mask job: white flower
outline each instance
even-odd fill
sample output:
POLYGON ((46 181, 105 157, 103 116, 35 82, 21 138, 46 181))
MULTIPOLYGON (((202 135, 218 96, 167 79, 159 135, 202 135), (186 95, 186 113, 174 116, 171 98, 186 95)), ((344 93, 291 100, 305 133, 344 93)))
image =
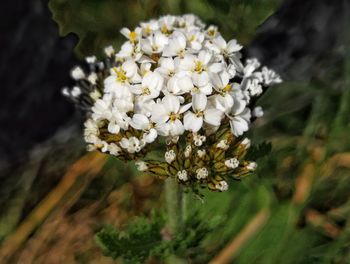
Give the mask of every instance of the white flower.
POLYGON ((217 143, 216 147, 223 150, 227 150, 229 147, 227 140, 220 140, 218 144, 217 143))
POLYGON ((191 145, 187 145, 184 151, 184 155, 186 158, 190 158, 188 157, 190 156, 192 152, 192 149, 191 145))
POLYGON ((121 66, 112 68, 110 72, 112 74, 104 80, 104 84, 105 88, 105 92, 109 93, 113 93, 117 98, 123 98, 131 96, 131 92, 128 86, 132 83, 141 83, 141 77, 138 73, 138 67, 135 62, 131 60, 126 60, 121 66))
POLYGON ((159 29, 159 25, 157 20, 151 20, 147 22, 142 22, 140 23, 142 30, 143 37, 144 36, 148 36, 153 32, 157 31, 159 29))
POLYGON ((239 162, 237 158, 233 158, 229 159, 224 162, 225 166, 231 169, 234 169, 238 167, 239 166, 239 162))
POLYGON ((168 39, 165 35, 158 31, 145 39, 141 39, 140 44, 141 42, 141 47, 144 52, 149 55, 151 55, 155 53, 161 53, 166 45, 168 44, 168 39))
POLYGON ((228 189, 228 185, 226 181, 220 181, 219 183, 215 185, 215 188, 220 191, 227 191, 228 189))
POLYGON ((212 38, 216 37, 218 33, 218 27, 213 25, 210 25, 206 31, 207 37, 212 38))
POLYGON ((282 81, 281 77, 272 70, 271 70, 264 66, 262 69, 262 74, 264 82, 264 85, 268 86, 271 85, 277 84, 282 82, 282 81))
POLYGON ((141 48, 139 43, 135 44, 130 42, 125 42, 122 46, 120 51, 116 54, 116 58, 125 60, 126 59, 132 59, 136 61, 140 60, 142 56, 141 48))
POLYGON ((145 63, 141 63, 140 69, 140 73, 142 77, 147 76, 145 75, 151 72, 151 70, 152 64, 149 62, 143 62, 145 63))
POLYGON ((170 58, 166 58, 162 57, 163 58, 160 58, 158 63, 159 65, 159 67, 155 70, 160 73, 163 77, 168 78, 172 77, 175 73, 178 67, 179 61, 178 57, 174 59, 170 58))
POLYGON ((143 140, 147 143, 151 143, 157 138, 158 134, 155 128, 153 128, 153 126, 149 119, 144 115, 140 114, 134 114, 132 120, 130 121, 130 125, 135 129, 144 131, 143 138, 143 140))
POLYGON ((206 150, 197 150, 197 154, 199 158, 203 158, 206 154, 206 150))
POLYGON ((77 97, 81 95, 82 93, 81 88, 77 86, 74 86, 72 90, 71 89, 71 94, 73 97, 77 97))
POLYGON ((225 112, 229 111, 232 107, 234 102, 233 98, 230 93, 232 89, 233 85, 229 83, 229 74, 225 71, 222 72, 218 74, 216 73, 211 74, 211 78, 213 85, 214 89, 220 94, 215 95, 215 104, 216 108, 223 112, 225 112))
POLYGON ((138 152, 145 146, 145 142, 139 140, 139 139, 135 137, 132 137, 128 138, 122 138, 122 140, 120 142, 120 146, 125 149, 130 153, 133 153, 138 152))
POLYGON ((185 93, 187 93, 192 90, 194 86, 193 85, 191 78, 188 75, 184 74, 176 74, 168 80, 167 87, 167 91, 172 94, 175 95, 181 95, 185 93))
POLYGON ((209 78, 209 75, 203 75, 195 74, 193 75, 192 76, 192 81, 194 86, 192 89, 192 94, 197 93, 202 93, 206 95, 208 95, 212 94, 212 85, 209 78))
POLYGON ((241 142, 240 144, 244 146, 244 149, 249 149, 251 145, 251 143, 250 139, 246 138, 244 138, 241 142))
MULTIPOLYGON (((192 14, 186 14, 181 17, 178 17, 178 22, 180 27, 185 28, 190 28, 194 26, 196 24, 200 24, 198 17, 192 14)), ((202 25, 198 25, 201 27, 202 27, 202 25)))
POLYGON ((193 137, 194 145, 198 147, 204 145, 202 144, 206 141, 206 137, 203 135, 201 135, 197 133, 193 133, 193 137))
POLYGON ((180 102, 179 98, 173 95, 165 95, 162 100, 153 107, 152 112, 151 120, 159 125, 157 129, 159 133, 165 135, 168 128, 170 136, 177 136, 183 134, 184 130, 184 127, 181 121, 181 114, 185 112, 191 105, 189 104, 180 107, 180 102))
POLYGON ((88 119, 84 124, 85 129, 84 130, 84 138, 87 143, 98 144, 96 143, 100 141, 98 137, 99 133, 99 128, 97 124, 94 120, 90 119, 88 119))
POLYGON ((243 70, 244 77, 246 78, 251 76, 256 69, 260 67, 260 62, 255 58, 253 59, 248 59, 246 62, 246 64, 243 70))
POLYGON ((209 173, 207 169, 208 168, 203 167, 196 170, 196 178, 200 180, 203 179, 207 178, 209 174, 209 173))
POLYGON ((114 143, 110 143, 108 146, 108 150, 110 154, 115 156, 119 156, 120 152, 121 152, 121 148, 117 145, 114 143))
POLYGON ((116 109, 113 109, 112 112, 112 116, 107 120, 109 121, 108 126, 108 131, 113 134, 118 134, 121 128, 125 130, 128 128, 130 120, 130 117, 125 113, 121 112, 116 109))
POLYGON ((111 102, 107 100, 98 99, 92 108, 92 118, 96 121, 98 121, 106 119, 108 120, 109 119, 112 117, 111 106, 111 102))
POLYGON ((158 133, 156 129, 154 128, 153 128, 149 129, 150 130, 144 132, 142 139, 147 143, 151 143, 155 141, 158 135, 158 133))
POLYGON ((264 112, 261 106, 257 106, 253 109, 252 113, 252 117, 253 116, 257 118, 259 118, 263 116, 264 114, 264 112))
POLYGON ((242 46, 237 43, 237 40, 233 39, 231 40, 227 43, 224 38, 220 35, 219 35, 212 40, 212 44, 209 48, 215 52, 224 54, 226 56, 231 56, 242 49, 242 46))
POLYGON ((249 127, 251 115, 250 109, 246 107, 246 102, 242 100, 236 100, 233 106, 231 112, 226 116, 228 116, 230 120, 230 124, 232 133, 236 136, 240 136, 241 135, 249 129, 249 127))
POLYGON ((162 33, 166 34, 170 34, 173 30, 173 26, 176 20, 176 17, 171 15, 167 15, 162 17, 159 19, 160 30, 161 28, 162 33))
POLYGON ((87 78, 87 79, 91 84, 96 85, 98 77, 96 73, 94 72, 90 74, 89 74, 87 78))
POLYGON ((142 29, 141 27, 137 27, 135 30, 131 31, 127 28, 125 27, 120 30, 121 34, 125 36, 130 42, 138 42, 141 37, 141 33, 142 29))
POLYGON ((258 166, 256 162, 249 162, 247 166, 245 167, 249 170, 252 171, 256 170, 257 166, 258 166))
POLYGON ((182 171, 178 171, 177 176, 179 180, 183 181, 187 181, 188 179, 188 175, 186 170, 180 170, 182 171))
POLYGON ((74 67, 71 71, 71 75, 74 80, 80 80, 85 78, 85 74, 81 67, 78 66, 74 67))
POLYGON ((146 171, 148 168, 147 164, 143 161, 136 161, 135 164, 137 168, 137 170, 142 171, 146 171))
POLYGON ((186 43, 186 38, 183 33, 182 33, 178 31, 174 32, 172 36, 169 40, 168 46, 167 44, 164 49, 162 55, 166 57, 170 57, 177 56, 182 57, 185 55, 186 43))
POLYGON ((90 64, 91 64, 95 63, 97 59, 96 56, 89 56, 85 58, 86 62, 90 64))
POLYGON ((263 89, 259 79, 255 78, 247 78, 242 81, 242 90, 247 91, 250 95, 251 96, 258 96, 263 93, 263 89))
POLYGON ((199 50, 202 48, 202 44, 204 40, 204 35, 201 31, 197 30, 190 30, 186 35, 187 40, 189 43, 190 48, 195 50, 199 50))
POLYGON ((164 80, 162 76, 159 73, 155 72, 149 72, 143 77, 141 85, 138 84, 131 86, 130 85, 130 89, 133 93, 142 97, 142 100, 147 100, 155 98, 159 96, 160 92, 163 87, 164 80))
POLYGON ((192 75, 200 75, 197 77, 205 78, 209 78, 208 73, 216 73, 222 70, 223 68, 223 64, 221 63, 217 63, 212 61, 213 55, 212 57, 212 53, 206 50, 201 50, 198 54, 198 56, 197 56, 190 54, 186 54, 183 59, 180 60, 179 67, 181 70, 186 71, 190 73, 192 73, 192 75))
MULTIPOLYGON (((181 16, 165 16, 142 23, 134 29, 123 28, 119 31, 127 38, 117 53, 111 45, 104 50, 108 58, 101 61, 92 56, 86 58, 90 71, 86 73, 79 67, 74 68, 71 73, 77 84, 69 89, 65 89, 61 92, 84 107, 93 102, 85 125, 84 136, 90 150, 98 150, 112 155, 135 159, 147 154, 146 146, 160 138, 159 142, 165 142, 168 148, 164 155, 163 166, 179 161, 175 177, 181 184, 197 181, 201 184, 213 184, 218 191, 225 191, 228 187, 227 181, 219 180, 221 164, 229 171, 238 167, 246 172, 256 169, 256 163, 244 161, 242 156, 250 146, 250 140, 237 138, 248 131, 252 115, 255 119, 263 115, 263 108, 254 105, 255 99, 262 94, 269 85, 281 82, 281 78, 273 71, 265 67, 260 68, 258 59, 249 59, 242 63, 241 47, 235 39, 226 42, 215 26, 206 27, 196 16, 188 14, 181 16), (219 154, 210 162, 214 150, 219 154), (188 162, 198 161, 199 163, 188 166, 188 162), (225 132, 229 122, 231 130, 225 132), (182 166, 187 166, 185 171, 182 166)), ((135 163, 142 172, 148 170, 148 166, 144 161, 135 163)))
POLYGON ((109 146, 107 142, 105 141, 100 141, 100 146, 101 152, 105 153, 106 152, 108 151, 108 146, 109 146))
POLYGON ((207 99, 206 95, 202 94, 194 94, 192 97, 192 106, 193 112, 190 111, 185 113, 184 118, 184 125, 185 129, 194 132, 198 132, 202 127, 204 121, 209 124, 215 126, 219 126, 222 116, 222 112, 214 108, 206 108, 207 104, 207 99))
POLYGON ((154 100, 148 100, 146 101, 139 97, 137 98, 135 98, 134 111, 136 113, 142 114, 148 117, 150 117, 152 112, 153 106, 156 104, 154 100))
POLYGON ((170 164, 175 160, 176 156, 176 154, 174 150, 170 150, 166 152, 165 153, 165 158, 166 162, 170 164))
POLYGON ((104 48, 104 52, 107 56, 108 57, 112 57, 113 55, 114 53, 115 55, 115 51, 113 47, 114 46, 108 46, 104 48))

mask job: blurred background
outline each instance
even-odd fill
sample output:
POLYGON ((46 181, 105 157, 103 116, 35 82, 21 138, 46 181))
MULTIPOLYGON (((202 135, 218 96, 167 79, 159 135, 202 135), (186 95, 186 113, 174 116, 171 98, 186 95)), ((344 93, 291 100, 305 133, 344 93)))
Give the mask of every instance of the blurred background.
POLYGON ((113 256, 117 263, 162 263, 161 221, 150 211, 164 212, 162 182, 155 178, 138 176, 132 164, 125 164, 115 159, 96 154, 86 154, 82 133, 83 114, 75 110, 73 105, 61 95, 61 87, 72 84, 68 71, 75 65, 82 63, 84 56, 101 55, 104 46, 111 44, 118 48, 123 38, 118 32, 123 26, 134 27, 140 21, 166 14, 194 13, 207 23, 216 24, 227 39, 235 38, 245 46, 243 53, 247 57, 256 57, 281 75, 285 82, 269 90, 258 103, 265 108, 265 116, 255 123, 250 135, 257 151, 266 154, 259 162, 258 172, 239 182, 231 182, 229 191, 225 193, 204 192, 204 202, 191 197, 191 208, 195 213, 188 221, 187 228, 170 250, 190 263, 292 263, 350 263, 350 1, 346 0, 142 0, 119 1, 115 0, 13 0, 4 2, 1 9, 0 74, 1 93, 0 122, 0 263, 114 263, 113 256), (128 239, 108 244, 103 234, 94 235, 107 225, 122 230, 128 239), (229 262, 214 262, 228 251, 230 256, 229 262), (136 233, 129 224, 135 222, 139 229, 136 233))

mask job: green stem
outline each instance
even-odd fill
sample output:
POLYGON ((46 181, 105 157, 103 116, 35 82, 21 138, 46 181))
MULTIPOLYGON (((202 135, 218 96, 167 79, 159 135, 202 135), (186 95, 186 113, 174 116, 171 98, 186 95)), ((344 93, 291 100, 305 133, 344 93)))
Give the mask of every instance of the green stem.
POLYGON ((183 222, 182 211, 183 207, 182 202, 182 193, 181 186, 172 178, 168 178, 165 182, 165 193, 166 203, 168 218, 168 227, 173 235, 174 235, 182 228, 183 222))
MULTIPOLYGON (((183 201, 184 195, 182 192, 182 188, 173 178, 169 178, 165 180, 165 194, 168 219, 167 227, 168 227, 173 237, 174 237, 180 232, 184 225, 183 218, 183 212, 184 208, 183 201)), ((174 255, 172 255, 167 258, 166 263, 173 264, 182 264, 187 263, 182 259, 174 255)))

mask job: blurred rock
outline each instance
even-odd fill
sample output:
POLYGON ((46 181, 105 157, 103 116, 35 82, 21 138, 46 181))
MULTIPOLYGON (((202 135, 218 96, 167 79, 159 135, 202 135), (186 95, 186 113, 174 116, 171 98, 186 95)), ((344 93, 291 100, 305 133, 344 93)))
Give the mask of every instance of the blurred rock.
POLYGON ((311 0, 307 1, 299 0, 285 0, 281 5, 278 11, 273 15, 260 27, 254 40, 247 51, 248 56, 259 58, 263 63, 278 71, 287 80, 307 80, 316 75, 325 67, 328 69, 332 67, 332 63, 319 65, 324 58, 332 56, 332 52, 337 43, 342 32, 342 27, 344 19, 346 19, 344 6, 347 1, 317 0, 311 0))
POLYGON ((71 103, 61 96, 60 88, 70 82, 69 69, 78 61, 72 51, 78 39, 73 35, 61 39, 58 34, 58 27, 52 19, 47 6, 47 1, 41 0, 32 0, 28 1, 14 0, 2 4, 0 19, 1 35, 0 48, 1 52, 0 71, 1 94, 0 115, 0 169, 27 157, 28 151, 37 144, 51 137, 61 127, 71 119, 74 113, 74 109, 71 103))

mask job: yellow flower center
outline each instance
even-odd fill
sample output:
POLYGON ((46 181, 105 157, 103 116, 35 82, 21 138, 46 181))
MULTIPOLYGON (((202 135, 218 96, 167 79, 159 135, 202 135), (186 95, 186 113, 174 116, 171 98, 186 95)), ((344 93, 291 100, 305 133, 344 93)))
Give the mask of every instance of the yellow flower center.
POLYGON ((232 85, 230 84, 228 84, 224 87, 223 92, 228 92, 232 89, 232 85))
POLYGON ((180 115, 177 113, 171 113, 169 116, 170 121, 174 121, 180 118, 180 115))
POLYGON ((194 35, 192 35, 189 40, 191 42, 196 40, 196 36, 194 35))
POLYGON ((150 88, 143 88, 142 94, 145 95, 150 95, 151 93, 149 89, 150 88))
POLYGON ((208 30, 208 35, 213 37, 214 36, 216 35, 216 30, 212 29, 210 30, 208 30))
POLYGON ((153 46, 152 44, 152 51, 155 52, 159 49, 158 45, 154 44, 153 46))
POLYGON ((113 70, 117 76, 117 81, 121 82, 125 83, 124 82, 128 80, 128 77, 126 76, 126 72, 121 68, 118 69, 114 67, 113 70))
POLYGON ((161 28, 161 32, 166 35, 168 35, 172 33, 172 30, 168 29, 166 25, 162 25, 161 28))
POLYGON ((196 61, 195 66, 194 72, 195 71, 197 72, 200 73, 205 70, 203 66, 201 61, 196 61))
POLYGON ((163 34, 167 34, 168 33, 168 29, 167 29, 166 25, 164 25, 161 27, 161 31, 163 34))
POLYGON ((200 89, 198 87, 194 86, 195 87, 191 90, 196 93, 200 91, 200 89))
POLYGON ((183 58, 185 54, 185 50, 183 49, 181 49, 181 50, 177 52, 177 55, 181 58, 183 58))
POLYGON ((201 111, 196 111, 196 113, 195 113, 197 117, 201 117, 205 114, 201 111))
POLYGON ((129 33, 129 37, 130 41, 135 42, 137 41, 137 33, 134 31, 132 31, 129 33))

